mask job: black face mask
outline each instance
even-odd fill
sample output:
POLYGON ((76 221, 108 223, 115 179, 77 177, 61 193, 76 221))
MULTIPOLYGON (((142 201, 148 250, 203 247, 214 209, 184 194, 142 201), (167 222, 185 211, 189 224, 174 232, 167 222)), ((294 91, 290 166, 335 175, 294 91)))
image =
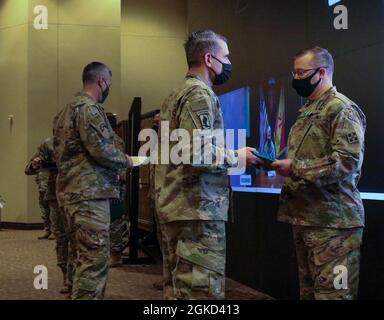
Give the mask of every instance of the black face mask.
POLYGON ((104 82, 106 86, 106 90, 105 88, 104 92, 101 85, 100 87, 102 91, 102 98, 100 102, 102 104, 104 103, 107 98, 109 94, 110 88, 107 84, 105 80, 103 79, 104 82))
POLYGON ((299 96, 307 98, 308 97, 312 94, 320 83, 322 79, 320 78, 315 84, 311 84, 311 81, 314 76, 318 73, 321 68, 319 68, 315 70, 315 71, 312 75, 306 78, 302 79, 293 79, 292 82, 292 87, 295 89, 299 96))
POLYGON ((222 62, 218 59, 216 57, 212 56, 212 57, 223 65, 223 69, 222 73, 218 75, 212 68, 212 71, 215 72, 216 76, 213 84, 216 85, 221 85, 225 83, 230 79, 232 72, 232 66, 231 64, 227 64, 222 62))

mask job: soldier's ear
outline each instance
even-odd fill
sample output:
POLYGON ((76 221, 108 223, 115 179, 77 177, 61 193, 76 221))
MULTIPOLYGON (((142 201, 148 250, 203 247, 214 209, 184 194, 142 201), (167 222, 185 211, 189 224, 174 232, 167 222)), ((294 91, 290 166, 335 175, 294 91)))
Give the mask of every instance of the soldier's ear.
POLYGON ((327 71, 326 70, 325 68, 320 68, 319 73, 320 76, 323 77, 325 76, 327 71))
POLYGON ((212 67, 212 55, 210 53, 206 53, 203 57, 205 65, 210 68, 212 67))
POLYGON ((101 76, 97 76, 96 84, 100 87, 102 87, 102 82, 103 84, 102 77, 101 76))

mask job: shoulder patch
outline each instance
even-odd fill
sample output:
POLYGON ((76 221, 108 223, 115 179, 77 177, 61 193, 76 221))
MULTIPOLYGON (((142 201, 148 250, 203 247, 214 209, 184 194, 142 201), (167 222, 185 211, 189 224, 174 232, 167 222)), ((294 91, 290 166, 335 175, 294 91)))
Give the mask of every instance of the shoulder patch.
POLYGON ((201 111, 197 111, 196 113, 199 118, 201 123, 202 129, 211 129, 212 127, 212 126, 208 110, 199 110, 201 111))
POLYGON ((193 112, 197 112, 203 110, 207 110, 207 112, 210 108, 209 100, 208 97, 202 97, 196 100, 192 100, 190 103, 191 109, 193 112))
POLYGON ((91 126, 97 130, 104 138, 109 138, 111 135, 108 125, 107 120, 102 112, 97 106, 98 105, 88 105, 85 111, 86 122, 91 126))
POLYGON ((350 108, 349 108, 347 109, 346 110, 346 114, 347 118, 351 121, 356 121, 356 113, 354 109, 350 108))
POLYGON ((354 144, 359 142, 359 140, 358 136, 356 132, 351 132, 347 134, 347 139, 349 143, 350 144, 354 144))

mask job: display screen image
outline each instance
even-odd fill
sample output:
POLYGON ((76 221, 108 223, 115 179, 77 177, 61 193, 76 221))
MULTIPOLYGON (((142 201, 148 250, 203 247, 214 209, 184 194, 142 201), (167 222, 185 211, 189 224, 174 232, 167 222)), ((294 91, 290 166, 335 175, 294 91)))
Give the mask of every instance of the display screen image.
MULTIPOLYGON (((234 149, 238 149, 240 147, 238 144, 238 129, 245 129, 247 137, 250 137, 250 87, 245 87, 224 94, 219 97, 220 104, 223 115, 224 121, 225 129, 234 129, 234 149)), ((240 180, 245 178, 244 177, 235 175, 230 177, 231 187, 240 186, 240 180)))

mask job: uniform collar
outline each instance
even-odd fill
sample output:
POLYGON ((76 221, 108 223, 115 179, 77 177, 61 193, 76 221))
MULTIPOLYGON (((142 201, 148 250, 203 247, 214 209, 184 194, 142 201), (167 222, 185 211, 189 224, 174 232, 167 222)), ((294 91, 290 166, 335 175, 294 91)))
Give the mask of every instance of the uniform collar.
POLYGON ((193 74, 189 72, 188 72, 186 76, 186 79, 195 79, 200 81, 204 83, 204 85, 208 87, 212 92, 212 89, 206 81, 201 77, 199 75, 193 74))
POLYGON ((307 100, 303 107, 302 106, 299 110, 299 113, 301 113, 309 111, 309 109, 314 110, 318 108, 319 105, 320 107, 323 103, 324 102, 329 99, 330 96, 335 94, 336 92, 337 94, 337 90, 335 86, 333 86, 322 94, 318 99, 312 100, 307 100))
POLYGON ((104 110, 104 109, 103 105, 95 101, 94 98, 85 92, 83 91, 81 91, 75 94, 76 97, 80 97, 89 99, 95 104, 99 106, 104 110))

